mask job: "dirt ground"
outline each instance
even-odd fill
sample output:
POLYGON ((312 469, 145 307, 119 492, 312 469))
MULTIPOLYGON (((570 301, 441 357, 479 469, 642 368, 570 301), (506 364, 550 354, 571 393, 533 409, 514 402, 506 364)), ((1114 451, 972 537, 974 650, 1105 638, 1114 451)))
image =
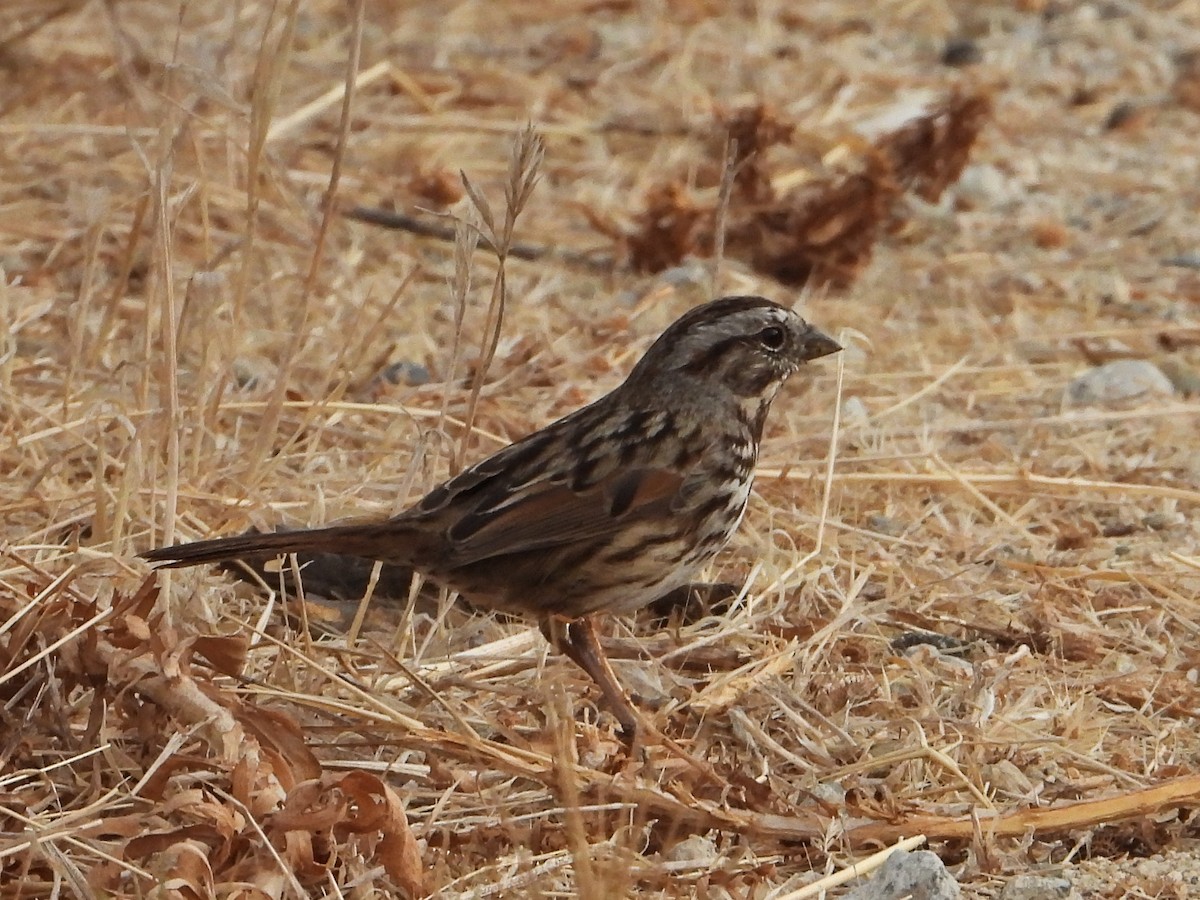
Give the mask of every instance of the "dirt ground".
POLYGON ((543 0, 536 2, 8 0, 0 9, 0 508, 0 896, 805 897, 848 890, 823 879, 904 838, 922 834, 969 897, 996 897, 1017 874, 1067 876, 1081 897, 1196 897, 1200 671, 1200 439, 1200 3, 543 0), (795 306, 847 348, 808 370, 776 400, 747 520, 707 578, 739 586, 734 598, 606 621, 606 647, 657 727, 708 768, 703 772, 664 746, 624 748, 593 686, 526 624, 475 614, 385 577, 368 604, 361 570, 340 599, 285 597, 271 571, 257 585, 210 567, 153 575, 136 553, 166 542, 402 510, 446 475, 614 387, 665 324, 703 298, 755 292, 795 306))

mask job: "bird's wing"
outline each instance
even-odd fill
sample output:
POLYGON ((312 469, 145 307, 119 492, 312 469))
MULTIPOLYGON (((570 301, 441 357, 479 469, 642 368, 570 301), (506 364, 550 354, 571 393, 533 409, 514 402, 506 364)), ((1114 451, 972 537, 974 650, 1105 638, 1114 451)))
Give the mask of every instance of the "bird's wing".
POLYGON ((677 472, 657 467, 643 467, 616 473, 581 491, 572 490, 567 484, 540 482, 490 505, 479 506, 456 519, 446 532, 453 564, 468 565, 485 559, 585 542, 612 534, 632 521, 668 514, 685 490, 686 479, 677 472))

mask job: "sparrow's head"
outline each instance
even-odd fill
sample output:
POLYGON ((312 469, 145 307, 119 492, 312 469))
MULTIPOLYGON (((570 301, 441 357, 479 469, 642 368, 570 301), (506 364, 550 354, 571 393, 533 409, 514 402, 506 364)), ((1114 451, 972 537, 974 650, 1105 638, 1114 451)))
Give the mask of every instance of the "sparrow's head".
POLYGON ((807 362, 840 351, 842 346, 790 310, 765 298, 754 296, 732 296, 715 300, 690 310, 666 329, 631 372, 629 382, 646 386, 647 382, 684 375, 722 386, 740 398, 771 399, 785 380, 807 362))

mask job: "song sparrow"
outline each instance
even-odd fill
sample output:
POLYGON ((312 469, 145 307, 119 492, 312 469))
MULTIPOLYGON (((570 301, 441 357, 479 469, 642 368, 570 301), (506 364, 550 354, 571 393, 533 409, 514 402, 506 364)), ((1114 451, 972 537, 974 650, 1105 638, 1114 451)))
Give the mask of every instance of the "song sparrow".
POLYGON ((734 295, 693 308, 665 330, 619 386, 600 399, 486 458, 433 490, 410 509, 386 521, 214 539, 152 550, 143 556, 172 568, 266 553, 335 553, 409 566, 479 606, 539 620, 546 635, 597 682, 628 735, 636 730, 638 718, 601 650, 592 619, 594 613, 632 611, 685 584, 725 544, 740 521, 748 499, 765 418, 779 387, 806 362, 839 351, 841 346, 788 309, 760 297, 734 295))

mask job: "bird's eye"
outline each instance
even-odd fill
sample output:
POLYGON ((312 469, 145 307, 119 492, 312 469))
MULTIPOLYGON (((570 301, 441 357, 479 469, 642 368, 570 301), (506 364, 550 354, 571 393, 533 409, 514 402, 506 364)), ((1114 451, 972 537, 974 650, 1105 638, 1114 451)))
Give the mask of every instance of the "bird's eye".
POLYGON ((758 333, 757 337, 762 346, 769 350, 776 351, 782 349, 786 339, 786 334, 784 328, 777 325, 773 325, 765 328, 758 333))

